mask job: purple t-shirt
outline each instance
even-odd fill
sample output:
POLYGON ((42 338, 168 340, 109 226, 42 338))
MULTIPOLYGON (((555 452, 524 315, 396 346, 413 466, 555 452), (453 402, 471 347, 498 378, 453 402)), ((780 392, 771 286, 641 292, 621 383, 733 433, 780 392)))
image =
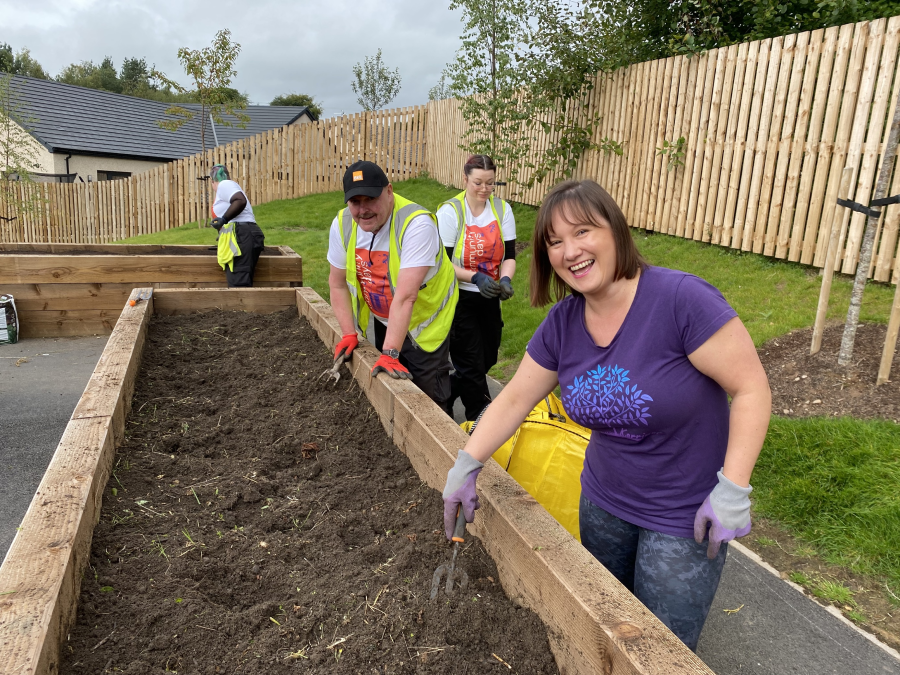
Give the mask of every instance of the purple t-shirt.
POLYGON ((574 421, 592 430, 581 478, 582 492, 591 502, 623 520, 651 530, 682 537, 692 537, 694 514, 717 482, 717 472, 723 465, 729 429, 729 407, 726 393, 715 381, 697 371, 687 357, 736 314, 720 292, 706 281, 684 272, 651 266, 641 273, 634 300, 620 329, 607 347, 597 347, 587 330, 584 317, 585 303, 583 296, 568 296, 553 307, 527 346, 527 353, 541 366, 558 374, 564 408, 574 421))

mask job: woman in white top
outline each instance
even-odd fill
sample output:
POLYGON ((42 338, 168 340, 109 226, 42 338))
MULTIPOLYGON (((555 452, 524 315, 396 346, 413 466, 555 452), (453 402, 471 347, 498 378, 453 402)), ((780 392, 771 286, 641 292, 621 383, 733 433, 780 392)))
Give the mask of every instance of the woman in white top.
POLYGON ((234 237, 240 250, 240 255, 235 254, 233 260, 224 265, 228 287, 248 287, 252 286, 254 272, 258 259, 264 248, 264 234, 255 221, 254 213, 248 199, 239 184, 231 180, 226 167, 220 164, 212 166, 210 174, 211 187, 215 195, 215 200, 212 209, 213 218, 211 224, 222 235, 222 227, 233 222, 234 237))
POLYGON ((515 272, 515 223, 512 209, 505 201, 493 196, 497 168, 492 159, 485 155, 470 155, 464 166, 464 192, 442 204, 437 213, 441 239, 454 266, 459 284, 459 300, 450 335, 450 356, 455 371, 451 376, 451 406, 458 396, 463 402, 467 420, 474 420, 491 400, 486 378, 487 371, 497 362, 503 324, 501 315, 500 302, 514 296, 511 280, 515 272))

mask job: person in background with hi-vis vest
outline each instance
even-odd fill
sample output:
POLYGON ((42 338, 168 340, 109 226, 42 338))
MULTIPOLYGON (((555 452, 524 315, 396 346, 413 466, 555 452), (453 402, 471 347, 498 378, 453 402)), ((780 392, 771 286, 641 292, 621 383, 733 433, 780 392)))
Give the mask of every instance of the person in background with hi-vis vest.
POLYGON ((330 300, 343 334, 335 350, 335 363, 347 359, 358 344, 357 329, 366 337, 370 316, 374 316, 374 344, 382 353, 372 370, 372 377, 384 372, 396 379, 410 379, 442 409, 450 415, 449 334, 458 298, 456 275, 442 247, 434 216, 424 208, 396 194, 382 169, 372 162, 358 161, 346 169, 343 181, 346 207, 339 212, 331 225, 328 248, 330 300))
POLYGON ((244 192, 237 182, 230 180, 228 171, 224 165, 217 164, 212 167, 210 174, 211 185, 216 197, 211 209, 213 217, 211 224, 218 232, 218 262, 224 269, 229 287, 252 287, 254 272, 258 259, 264 248, 264 234, 256 223, 252 208, 244 192))
POLYGON ((464 405, 466 420, 474 420, 491 399, 486 374, 497 361, 503 324, 499 302, 513 297, 512 278, 516 270, 515 252, 516 236, 514 216, 510 207, 504 200, 493 196, 497 168, 492 159, 485 155, 470 155, 464 166, 464 191, 441 205, 437 212, 440 235, 460 285, 459 301, 450 335, 450 355, 454 371, 451 375, 451 404, 459 397, 464 405))

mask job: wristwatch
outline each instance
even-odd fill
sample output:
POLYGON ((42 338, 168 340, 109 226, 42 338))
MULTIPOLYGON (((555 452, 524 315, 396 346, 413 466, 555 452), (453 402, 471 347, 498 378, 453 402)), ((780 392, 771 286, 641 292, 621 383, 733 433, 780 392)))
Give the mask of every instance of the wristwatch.
POLYGON ((393 349, 383 349, 382 354, 390 357, 394 359, 399 359, 400 351, 393 349))

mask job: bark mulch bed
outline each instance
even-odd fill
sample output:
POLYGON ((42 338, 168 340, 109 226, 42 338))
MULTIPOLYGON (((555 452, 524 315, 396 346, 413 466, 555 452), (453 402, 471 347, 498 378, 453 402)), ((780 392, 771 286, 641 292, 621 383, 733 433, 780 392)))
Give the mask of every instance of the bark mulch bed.
POLYGON ((837 360, 843 332, 843 324, 827 326, 823 334, 822 349, 810 357, 809 352, 812 336, 812 328, 796 330, 767 342, 758 351, 769 378, 773 396, 773 414, 789 417, 832 416, 851 416, 858 419, 886 419, 900 424, 900 349, 894 354, 890 381, 876 387, 875 383, 883 349, 887 328, 885 324, 859 324, 855 341, 852 360, 847 367, 838 367, 837 360))
MULTIPOLYGON (((834 417, 849 416, 859 419, 882 419, 900 423, 900 351, 895 353, 891 372, 892 380, 876 388, 875 383, 887 329, 883 324, 861 324, 858 328, 851 365, 838 367, 837 360, 844 324, 825 327, 821 352, 809 356, 812 328, 797 330, 769 341, 758 350, 768 375, 773 397, 773 414, 785 417, 834 417)), ((882 580, 864 576, 824 561, 811 546, 787 532, 776 523, 755 517, 751 534, 741 541, 779 571, 785 579, 802 575, 814 582, 829 581, 844 585, 852 591, 855 606, 832 602, 849 617, 887 644, 900 649, 900 600, 882 580)))
POLYGON ((458 561, 471 578, 466 593, 428 600, 433 570, 450 559, 451 549, 442 532, 441 494, 422 483, 406 458, 387 437, 368 401, 346 372, 337 387, 315 380, 331 363, 330 354, 304 319, 289 311, 272 315, 221 312, 152 319, 123 445, 118 450, 81 591, 77 623, 63 649, 61 673, 121 673, 252 674, 292 672, 317 673, 556 673, 545 626, 533 612, 519 607, 504 595, 494 563, 477 539, 469 536, 458 561))

